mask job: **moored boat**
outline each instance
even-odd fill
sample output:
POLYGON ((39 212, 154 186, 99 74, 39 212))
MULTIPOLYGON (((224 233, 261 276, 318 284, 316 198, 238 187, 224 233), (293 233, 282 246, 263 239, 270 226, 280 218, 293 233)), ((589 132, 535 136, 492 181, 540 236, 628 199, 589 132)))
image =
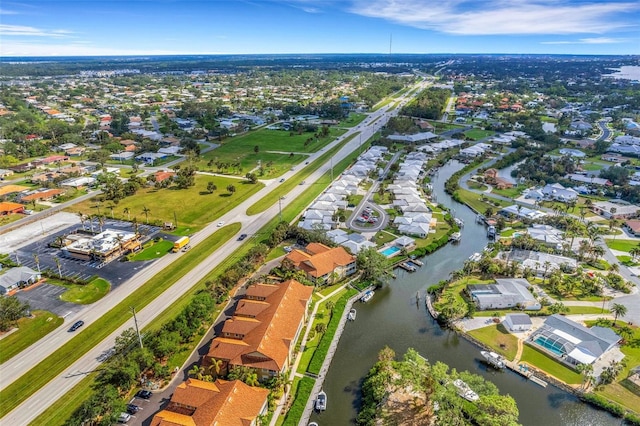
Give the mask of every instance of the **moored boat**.
POLYGON ((460 232, 453 232, 450 237, 450 241, 457 242, 458 242, 461 240, 461 236, 462 236, 460 232))
POLYGON ((369 290, 364 293, 360 300, 363 302, 368 302, 373 296, 375 294, 373 290, 369 290))
POLYGON ((503 357, 496 353, 491 351, 481 351, 481 354, 489 364, 498 369, 501 369, 505 367, 505 363, 503 357))
POLYGON ((325 392, 321 391, 316 398, 315 407, 317 411, 324 411, 326 410, 327 402, 327 396, 325 392))
POLYGON ((460 379, 456 379, 453 383, 457 390, 459 396, 471 402, 475 402, 479 399, 479 395, 470 388, 465 382, 460 379))
POLYGON ((351 321, 354 321, 356 318, 356 313, 357 315, 356 309, 352 308, 349 312, 347 316, 347 319, 351 321))

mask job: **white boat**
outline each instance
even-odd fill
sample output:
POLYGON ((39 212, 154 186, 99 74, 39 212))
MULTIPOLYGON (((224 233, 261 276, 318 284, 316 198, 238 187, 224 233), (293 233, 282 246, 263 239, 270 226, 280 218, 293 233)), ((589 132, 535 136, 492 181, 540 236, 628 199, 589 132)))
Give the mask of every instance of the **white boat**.
POLYGON ((464 221, 462 219, 458 218, 454 218, 454 222, 460 227, 464 227, 464 221))
POLYGON ((469 257, 470 262, 471 261, 476 262, 480 260, 481 258, 481 254, 477 252, 473 254, 469 257))
POLYGON ((489 364, 496 368, 501 369, 505 367, 505 363, 503 357, 496 353, 491 351, 481 351, 481 354, 489 364))
POLYGON ((462 236, 460 232, 455 232, 451 234, 450 239, 450 240, 454 242, 458 242, 461 240, 461 236, 462 236))
POLYGON ((327 400, 327 396, 325 392, 321 391, 318 395, 316 399, 315 405, 315 409, 318 411, 324 411, 326 410, 327 400))
POLYGON ((479 395, 470 388, 465 382, 460 379, 456 379, 453 383, 457 390, 459 396, 471 402, 475 402, 479 399, 479 395))
POLYGON ((489 226, 487 230, 487 237, 491 239, 495 238, 497 234, 496 228, 493 226, 489 226))
POLYGON ((368 291, 364 293, 360 300, 363 302, 367 302, 374 296, 375 292, 372 290, 368 290, 368 291))
POLYGON ((357 315, 356 309, 352 308, 349 312, 347 318, 348 320, 353 321, 356 319, 356 313, 357 315))

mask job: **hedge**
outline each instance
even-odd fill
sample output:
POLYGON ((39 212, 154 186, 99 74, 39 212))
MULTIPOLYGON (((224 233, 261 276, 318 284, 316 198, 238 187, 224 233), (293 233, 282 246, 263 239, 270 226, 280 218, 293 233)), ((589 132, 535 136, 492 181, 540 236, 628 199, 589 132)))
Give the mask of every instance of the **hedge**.
POLYGON ((313 355, 309 365, 307 371, 313 374, 319 374, 323 363, 330 347, 346 306, 347 301, 358 291, 351 289, 345 293, 336 303, 333 313, 325 331, 313 355))
POLYGON ((297 426, 300 419, 303 413, 314 386, 315 380, 309 377, 302 377, 297 388, 294 401, 286 415, 285 419, 282 426, 297 426))

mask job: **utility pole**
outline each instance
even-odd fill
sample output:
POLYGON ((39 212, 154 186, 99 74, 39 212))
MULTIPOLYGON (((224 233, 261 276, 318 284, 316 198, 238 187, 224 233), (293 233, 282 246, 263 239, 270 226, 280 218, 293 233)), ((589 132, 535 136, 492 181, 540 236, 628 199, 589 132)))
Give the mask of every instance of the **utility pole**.
POLYGON ((331 181, 332 183, 334 179, 333 176, 333 155, 331 158, 331 181))
POLYGON ((279 205, 279 217, 281 223, 282 221, 282 211, 281 202, 283 198, 284 197, 279 197, 278 201, 279 205))
POLYGON ((133 314, 134 320, 135 328, 138 338, 140 346, 140 348, 143 348, 143 344, 141 335, 139 331, 136 314, 135 308, 134 307, 130 307, 131 310, 133 314))
POLYGON ((174 210, 173 215, 174 213, 174 219, 175 227, 177 230, 178 226, 177 216, 174 210))

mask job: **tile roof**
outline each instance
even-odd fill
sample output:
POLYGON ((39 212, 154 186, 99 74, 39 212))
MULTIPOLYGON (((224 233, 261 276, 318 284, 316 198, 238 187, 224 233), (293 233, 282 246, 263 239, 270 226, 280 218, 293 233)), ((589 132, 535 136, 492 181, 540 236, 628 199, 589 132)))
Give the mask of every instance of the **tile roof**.
POLYGON ((355 257, 347 252, 343 247, 330 248, 322 244, 316 243, 311 243, 305 249, 305 251, 298 250, 294 250, 285 257, 286 260, 292 262, 295 267, 304 271, 314 277, 321 277, 334 271, 337 266, 345 266, 350 264, 355 261, 355 257))
POLYGON ((267 401, 269 391, 266 389, 249 386, 238 380, 232 381, 217 380, 213 383, 193 379, 189 379, 177 387, 167 408, 156 414, 151 422, 151 426, 240 426, 248 426, 262 413, 267 401))
POLYGON ((30 187, 10 184, 0 187, 0 196, 6 195, 12 193, 25 191, 31 189, 30 187))
POLYGON ((263 294, 270 293, 264 302, 247 299, 243 299, 237 307, 245 314, 249 312, 255 313, 255 319, 235 315, 224 323, 223 330, 244 335, 242 340, 228 338, 220 336, 213 339, 208 355, 209 358, 226 360, 232 365, 242 365, 278 371, 282 370, 288 361, 289 351, 301 323, 305 317, 307 305, 313 291, 312 287, 305 286, 293 279, 280 284, 256 284, 248 288, 247 293, 252 294, 263 294))
POLYGON ((0 202, 0 213, 13 212, 24 208, 25 207, 21 204, 12 202, 0 202))

